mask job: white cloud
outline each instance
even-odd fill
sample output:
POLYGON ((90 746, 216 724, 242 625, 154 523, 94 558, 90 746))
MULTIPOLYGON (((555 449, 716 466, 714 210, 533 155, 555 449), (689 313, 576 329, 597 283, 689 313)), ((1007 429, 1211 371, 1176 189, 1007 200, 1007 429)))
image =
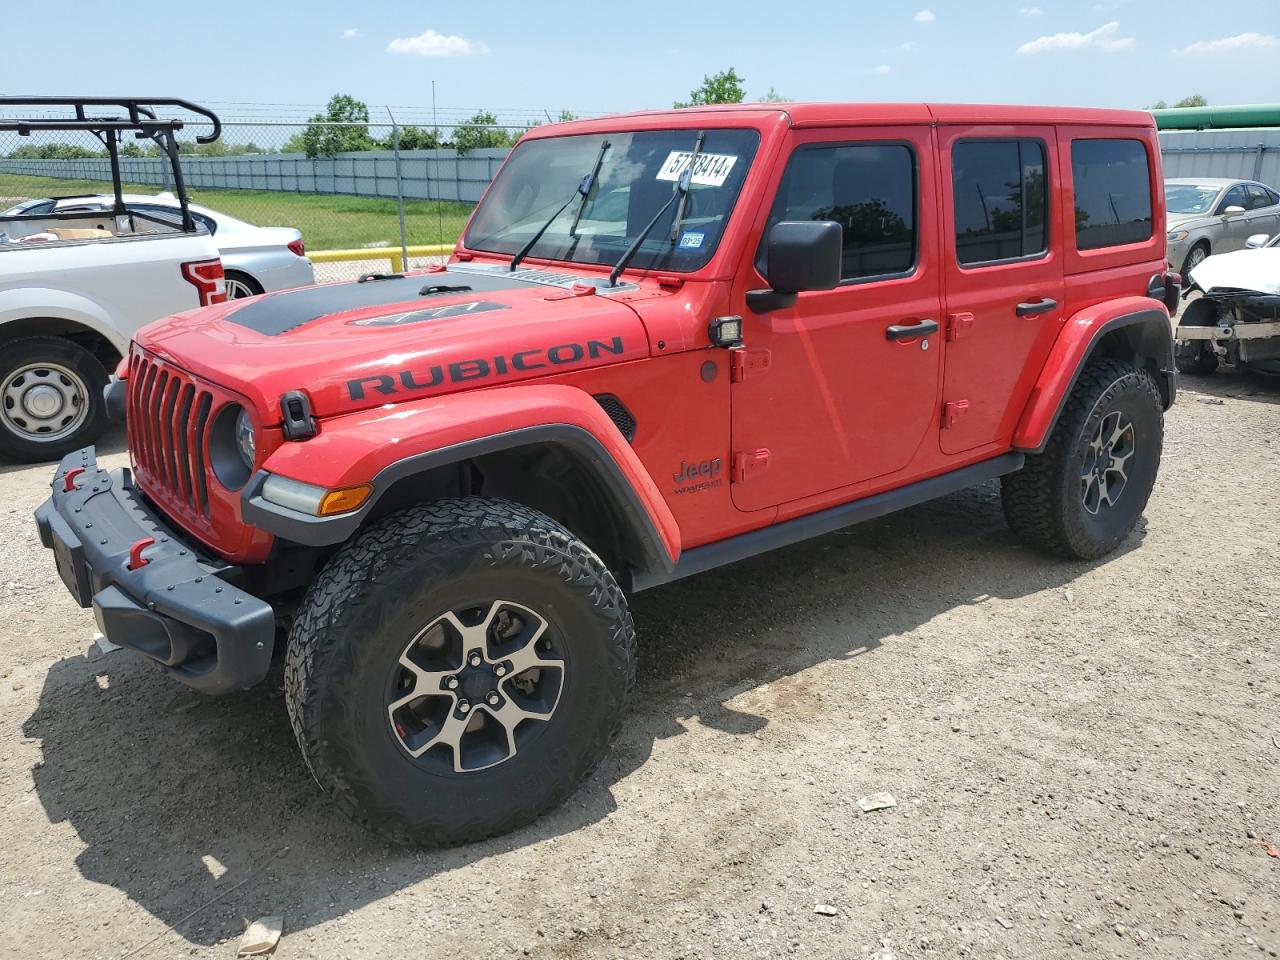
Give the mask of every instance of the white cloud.
POLYGON ((1043 15, 1043 10, 1037 6, 1022 6, 1019 11, 1022 16, 1027 17, 1037 17, 1043 15))
POLYGON ((1131 49, 1137 44, 1134 38, 1117 36, 1119 25, 1118 21, 1111 21, 1088 33, 1068 32, 1042 36, 1022 44, 1016 50, 1017 54, 1026 55, 1036 54, 1049 51, 1091 49, 1109 53, 1131 49))
POLYGON ((342 39, 354 39, 358 34, 358 28, 347 28, 342 31, 342 39))
POLYGON ((879 76, 888 75, 891 71, 891 66, 884 64, 883 64, 865 68, 864 73, 868 75, 879 76))
POLYGON ((435 57, 446 58, 488 54, 489 48, 482 42, 469 40, 459 35, 443 35, 432 29, 428 29, 416 37, 404 37, 393 39, 385 50, 389 53, 406 54, 427 57, 435 57))
POLYGON ((1251 49, 1263 49, 1275 47, 1280 44, 1280 39, 1275 36, 1261 34, 1254 32, 1247 32, 1233 36, 1212 40, 1194 42, 1186 47, 1172 50, 1171 53, 1176 56, 1213 54, 1251 49))
POLYGON ((901 52, 909 52, 915 49, 917 45, 915 41, 908 40, 898 45, 897 50, 901 52))
POLYGON ((930 23, 936 20, 935 14, 931 10, 923 9, 914 14, 913 20, 918 23, 930 23))

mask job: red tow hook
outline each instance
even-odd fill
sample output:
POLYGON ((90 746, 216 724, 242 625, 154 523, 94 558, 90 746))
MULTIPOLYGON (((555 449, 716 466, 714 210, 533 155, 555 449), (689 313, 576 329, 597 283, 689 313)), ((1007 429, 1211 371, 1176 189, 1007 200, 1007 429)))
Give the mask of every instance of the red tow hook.
POLYGON ((64 492, 71 492, 77 489, 75 482, 75 478, 86 471, 85 466, 70 468, 64 476, 64 492))
POLYGON ((136 541, 131 547, 129 553, 129 558, 126 569, 131 570, 135 570, 150 563, 150 560, 142 557, 142 551, 155 543, 155 539, 147 536, 136 541))

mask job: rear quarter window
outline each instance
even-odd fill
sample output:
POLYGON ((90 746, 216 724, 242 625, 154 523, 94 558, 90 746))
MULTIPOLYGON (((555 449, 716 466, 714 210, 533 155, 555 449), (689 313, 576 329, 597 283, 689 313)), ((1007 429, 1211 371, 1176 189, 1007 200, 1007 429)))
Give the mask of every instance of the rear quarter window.
POLYGON ((1142 141, 1127 139, 1077 139, 1071 143, 1072 174, 1074 191, 1076 246, 1081 251, 1142 242, 1151 238, 1153 229, 1151 182, 1148 154, 1142 141))

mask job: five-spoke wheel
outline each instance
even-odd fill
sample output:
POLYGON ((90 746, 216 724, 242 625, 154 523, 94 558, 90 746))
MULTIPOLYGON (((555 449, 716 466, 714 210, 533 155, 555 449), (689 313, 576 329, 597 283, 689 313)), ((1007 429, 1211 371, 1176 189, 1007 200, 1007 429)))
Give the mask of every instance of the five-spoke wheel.
POLYGON ((1134 428, 1132 422, 1116 409, 1099 420, 1096 432, 1088 447, 1081 477, 1082 501, 1087 512, 1096 516, 1102 508, 1113 506, 1122 494, 1128 481, 1128 470, 1135 451, 1134 428))
POLYGON ((442 763, 457 773, 487 768, 514 757, 520 748, 554 713, 563 685, 565 662, 557 650, 547 620, 532 609, 510 601, 496 600, 487 606, 448 611, 418 631, 398 659, 389 695, 388 717, 396 737, 410 756, 433 767, 442 763))

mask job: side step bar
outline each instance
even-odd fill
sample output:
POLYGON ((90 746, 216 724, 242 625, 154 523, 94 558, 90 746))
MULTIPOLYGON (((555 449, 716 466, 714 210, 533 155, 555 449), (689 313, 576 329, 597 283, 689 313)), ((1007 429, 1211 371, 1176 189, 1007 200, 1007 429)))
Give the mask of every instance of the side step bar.
POLYGON ((671 573, 639 571, 633 575, 632 589, 634 593, 828 533, 932 500, 1016 471, 1022 467, 1025 460, 1024 454, 1013 452, 902 487, 689 550, 684 551, 671 573))

